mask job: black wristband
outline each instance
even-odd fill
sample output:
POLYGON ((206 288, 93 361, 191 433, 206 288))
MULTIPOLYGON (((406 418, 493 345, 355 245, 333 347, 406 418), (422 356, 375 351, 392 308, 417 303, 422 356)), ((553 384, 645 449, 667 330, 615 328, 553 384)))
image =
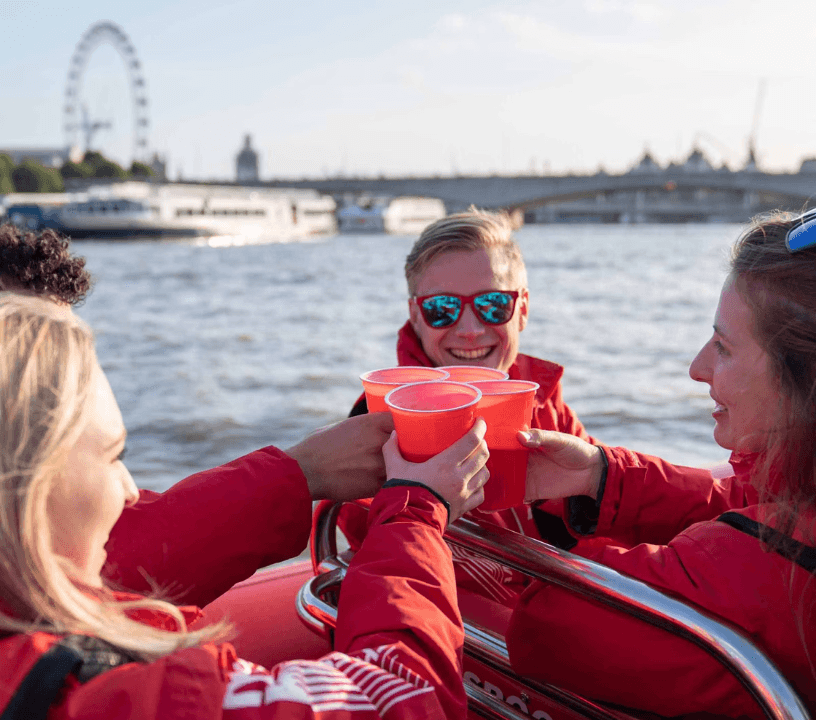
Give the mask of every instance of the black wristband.
POLYGON ((596 531, 600 513, 600 509, 604 493, 608 470, 608 462, 605 452, 601 449, 603 465, 598 487, 597 496, 595 500, 587 496, 575 496, 568 498, 568 522, 570 527, 580 535, 591 535, 596 531))
POLYGON ((447 500, 434 490, 421 482, 397 478, 393 478, 388 480, 383 484, 383 488, 404 486, 407 487, 419 487, 427 490, 443 504, 446 510, 448 518, 448 524, 450 521, 450 505, 447 500))

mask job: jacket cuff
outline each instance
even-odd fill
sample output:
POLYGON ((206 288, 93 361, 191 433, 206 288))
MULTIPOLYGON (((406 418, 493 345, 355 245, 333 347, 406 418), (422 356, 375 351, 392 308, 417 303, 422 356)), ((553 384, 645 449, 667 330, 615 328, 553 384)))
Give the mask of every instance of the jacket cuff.
POLYGON ((567 522, 571 530, 579 535, 590 535, 596 532, 600 515, 600 510, 605 490, 609 466, 606 454, 601 447, 601 453, 603 464, 596 500, 588 496, 575 496, 567 498, 566 507, 567 522))
POLYGON ((426 490, 442 503, 446 510, 447 514, 447 525, 450 521, 450 505, 447 500, 434 490, 421 482, 395 478, 387 480, 383 485, 382 488, 397 487, 418 487, 426 490))

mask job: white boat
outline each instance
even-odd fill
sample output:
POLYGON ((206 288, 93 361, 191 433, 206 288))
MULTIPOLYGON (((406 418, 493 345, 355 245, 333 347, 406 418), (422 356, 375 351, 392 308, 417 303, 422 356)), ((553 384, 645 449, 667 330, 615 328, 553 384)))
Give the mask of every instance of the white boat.
POLYGON ((401 235, 418 235, 430 224, 445 216, 445 206, 441 200, 433 198, 406 196, 399 196, 392 198, 375 198, 363 197, 354 202, 349 202, 337 211, 337 219, 340 232, 352 233, 357 232, 382 232, 401 235))
POLYGON ((391 200, 385 212, 384 219, 384 225, 386 233, 405 235, 418 235, 429 225, 446 216, 444 203, 440 199, 423 197, 401 196, 391 200))
POLYGON ((239 237, 246 241, 295 241, 336 231, 334 199, 308 190, 287 190, 208 185, 168 184, 130 181, 116 184, 91 186, 81 193, 66 193, 59 197, 51 196, 43 203, 37 195, 28 195, 23 203, 10 204, 6 209, 9 219, 16 224, 34 230, 50 227, 76 238, 93 237, 164 236, 239 237))

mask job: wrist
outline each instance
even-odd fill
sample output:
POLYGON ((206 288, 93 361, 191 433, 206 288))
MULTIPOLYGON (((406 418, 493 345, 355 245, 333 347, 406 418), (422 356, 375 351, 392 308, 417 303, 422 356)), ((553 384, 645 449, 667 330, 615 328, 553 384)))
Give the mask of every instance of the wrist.
POLYGON ((308 453, 304 452, 297 446, 285 450, 286 454, 296 461, 300 469, 306 480, 307 487, 312 500, 322 500, 328 497, 323 491, 322 484, 319 476, 309 464, 308 459, 308 453))
POLYGON ((597 501, 602 497, 603 487, 605 484, 608 467, 608 462, 605 454, 599 446, 595 446, 596 453, 595 456, 595 461, 591 467, 587 490, 585 494, 597 501))

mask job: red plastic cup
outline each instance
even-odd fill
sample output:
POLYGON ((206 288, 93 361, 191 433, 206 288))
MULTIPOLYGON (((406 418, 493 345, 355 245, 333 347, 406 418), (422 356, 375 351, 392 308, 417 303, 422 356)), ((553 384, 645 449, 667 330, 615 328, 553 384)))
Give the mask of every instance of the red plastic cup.
POLYGON ((404 384, 448 379, 448 372, 435 368, 431 368, 420 366, 401 366, 370 371, 362 374, 360 378, 362 382, 366 398, 367 407, 369 412, 379 412, 388 410, 384 400, 386 394, 396 387, 404 384))
POLYGON ((508 373, 494 368, 464 365, 456 365, 454 366, 444 366, 437 368, 447 372, 449 376, 448 379, 456 382, 471 383, 479 381, 498 380, 508 379, 508 373))
POLYGON ((533 382, 520 380, 475 381, 472 385, 482 391, 482 398, 477 405, 476 414, 483 417, 488 425, 485 438, 490 454, 487 466, 491 476, 484 488, 485 498, 478 510, 491 511, 519 506, 523 503, 525 494, 527 465, 529 450, 520 444, 516 437, 517 431, 529 429, 535 393, 539 385, 533 382))
POLYGON ((481 397, 481 391, 471 385, 443 380, 402 385, 386 394, 385 403, 392 413, 400 451, 405 459, 416 463, 423 462, 447 448, 462 437, 473 425, 476 415, 476 407, 481 397))

